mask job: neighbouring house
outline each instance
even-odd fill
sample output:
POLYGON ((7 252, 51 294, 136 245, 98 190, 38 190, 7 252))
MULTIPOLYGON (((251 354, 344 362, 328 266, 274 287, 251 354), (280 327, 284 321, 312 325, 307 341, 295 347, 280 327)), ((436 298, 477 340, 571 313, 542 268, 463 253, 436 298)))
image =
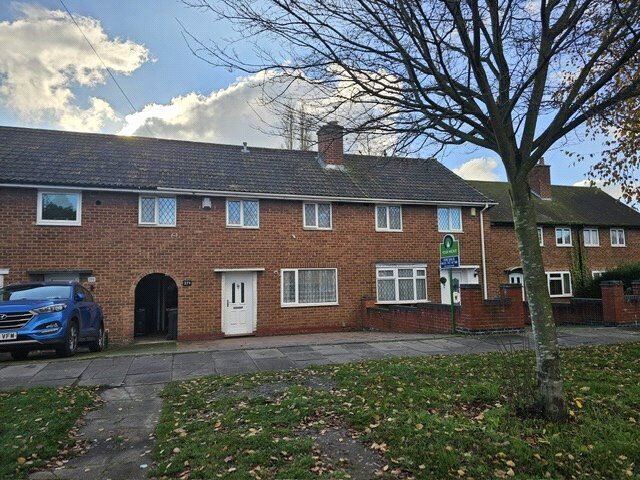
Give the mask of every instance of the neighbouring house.
MULTIPOLYGON (((510 212, 505 186, 464 181, 435 160, 344 154, 341 126, 331 123, 318 130, 318 152, 273 149, 148 138, 0 127, 0 282, 9 283, 33 280, 79 280, 89 287, 103 308, 112 341, 127 342, 142 336, 166 336, 177 311, 177 337, 182 340, 253 334, 262 335, 360 329, 362 298, 372 298, 380 305, 450 302, 450 283, 440 283, 439 246, 444 234, 453 233, 461 244, 461 266, 453 272, 454 300, 459 300, 460 284, 477 284, 484 298, 493 297, 519 265, 513 228, 504 212, 510 212)), ((605 224, 590 219, 584 227, 598 227, 602 252, 610 236, 625 245, 619 261, 638 259, 640 215, 595 189, 582 188, 580 200, 607 210, 605 224)), ((578 228, 559 193, 566 187, 553 187, 546 203, 556 215, 544 221, 545 260, 558 257, 558 263, 549 263, 550 273, 570 271, 573 259, 561 246, 558 253, 546 254, 555 233, 550 228, 578 228)), ((610 257, 594 270, 619 263, 610 257)), ((550 287, 554 295, 558 288, 556 277, 551 277, 550 287)), ((560 283, 572 282, 561 274, 560 283)))
POLYGON ((341 127, 330 123, 318 131, 320 153, 145 138, 0 127, 0 268, 6 269, 5 282, 78 279, 89 286, 104 309, 111 338, 122 343, 143 335, 166 335, 169 313, 178 308, 178 339, 196 339, 227 335, 294 333, 358 329, 361 298, 374 295, 381 304, 441 302, 441 292, 438 246, 445 232, 454 232, 461 243, 463 283, 478 283, 482 260, 481 229, 490 225, 480 212, 493 202, 435 160, 344 155, 341 127))
MULTIPOLYGON (((529 181, 534 197, 538 226, 538 233, 551 298, 558 301, 573 297, 574 286, 582 279, 596 278, 606 270, 631 262, 640 262, 640 213, 627 206, 595 187, 587 187, 552 185, 550 177, 550 166, 541 161, 531 173, 529 181)), ((491 225, 486 236, 487 270, 489 292, 496 293, 502 283, 524 283, 511 210, 508 183, 501 182, 469 181, 472 186, 497 202, 489 213, 491 225)))

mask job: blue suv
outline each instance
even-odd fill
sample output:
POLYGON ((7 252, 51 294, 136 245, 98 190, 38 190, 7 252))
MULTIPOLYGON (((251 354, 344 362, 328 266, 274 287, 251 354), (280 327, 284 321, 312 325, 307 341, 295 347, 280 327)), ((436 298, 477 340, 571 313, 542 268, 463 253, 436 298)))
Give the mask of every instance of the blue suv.
POLYGON ((75 282, 37 282, 10 285, 0 290, 0 352, 10 352, 14 359, 25 359, 31 350, 55 349, 59 356, 74 356, 79 344, 85 344, 93 351, 101 351, 105 345, 105 332, 102 308, 94 301, 91 293, 81 285, 75 282))

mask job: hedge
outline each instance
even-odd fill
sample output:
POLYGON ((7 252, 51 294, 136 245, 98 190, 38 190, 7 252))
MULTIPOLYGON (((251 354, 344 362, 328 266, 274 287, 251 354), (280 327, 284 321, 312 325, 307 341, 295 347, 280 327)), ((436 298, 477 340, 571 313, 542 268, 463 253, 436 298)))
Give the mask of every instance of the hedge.
POLYGON ((622 281, 624 285, 625 293, 631 293, 632 283, 635 280, 640 280, 640 263, 631 263, 607 271, 597 278, 588 280, 582 287, 577 287, 574 293, 574 297, 581 298, 601 298, 600 282, 610 280, 617 280, 622 281))

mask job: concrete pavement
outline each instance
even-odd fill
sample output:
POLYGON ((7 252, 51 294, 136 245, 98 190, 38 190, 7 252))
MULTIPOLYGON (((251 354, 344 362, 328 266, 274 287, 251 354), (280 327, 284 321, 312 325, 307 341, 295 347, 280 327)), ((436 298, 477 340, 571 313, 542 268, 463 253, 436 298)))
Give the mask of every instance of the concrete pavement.
MULTIPOLYGON (((300 368, 312 365, 336 364, 378 358, 501 351, 510 343, 518 348, 529 343, 530 333, 502 335, 482 335, 474 336, 412 335, 355 332, 341 335, 337 342, 335 333, 298 336, 296 344, 296 336, 221 340, 198 344, 201 351, 173 352, 154 354, 137 354, 89 359, 46 359, 27 363, 5 362, 0 363, 0 390, 41 385, 51 386, 74 385, 101 385, 112 387, 164 384, 170 381, 187 379, 207 375, 229 375, 256 371, 300 368), (238 349, 229 349, 235 344, 238 349)), ((563 327, 559 329, 560 344, 564 347, 640 341, 640 331, 622 328, 563 327)), ((189 348, 194 348, 195 344, 188 344, 189 348)))

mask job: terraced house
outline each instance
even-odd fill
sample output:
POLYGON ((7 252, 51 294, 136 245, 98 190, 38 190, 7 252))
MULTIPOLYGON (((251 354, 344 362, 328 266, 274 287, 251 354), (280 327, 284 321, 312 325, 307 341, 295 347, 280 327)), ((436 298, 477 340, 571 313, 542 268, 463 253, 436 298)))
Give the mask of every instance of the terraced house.
MULTIPOLYGON (((485 299, 496 294, 499 283, 516 282, 519 265, 505 185, 465 182, 435 160, 343 154, 342 127, 330 123, 318 131, 318 152, 285 150, 144 138, 0 127, 0 282, 10 283, 32 280, 81 280, 102 305, 112 341, 127 342, 139 336, 176 336, 184 340, 236 335, 294 333, 359 329, 362 299, 372 297, 380 304, 447 303, 450 298, 450 283, 441 284, 438 247, 445 233, 453 233, 461 244, 461 266, 453 272, 454 302, 460 283, 481 284, 485 299), (177 312, 177 333, 170 328, 177 312)), ((588 238, 589 260, 594 272, 640 256, 640 215, 596 189, 551 187, 550 201, 542 193, 539 209, 551 295, 570 295, 572 251, 563 245, 588 238)))

